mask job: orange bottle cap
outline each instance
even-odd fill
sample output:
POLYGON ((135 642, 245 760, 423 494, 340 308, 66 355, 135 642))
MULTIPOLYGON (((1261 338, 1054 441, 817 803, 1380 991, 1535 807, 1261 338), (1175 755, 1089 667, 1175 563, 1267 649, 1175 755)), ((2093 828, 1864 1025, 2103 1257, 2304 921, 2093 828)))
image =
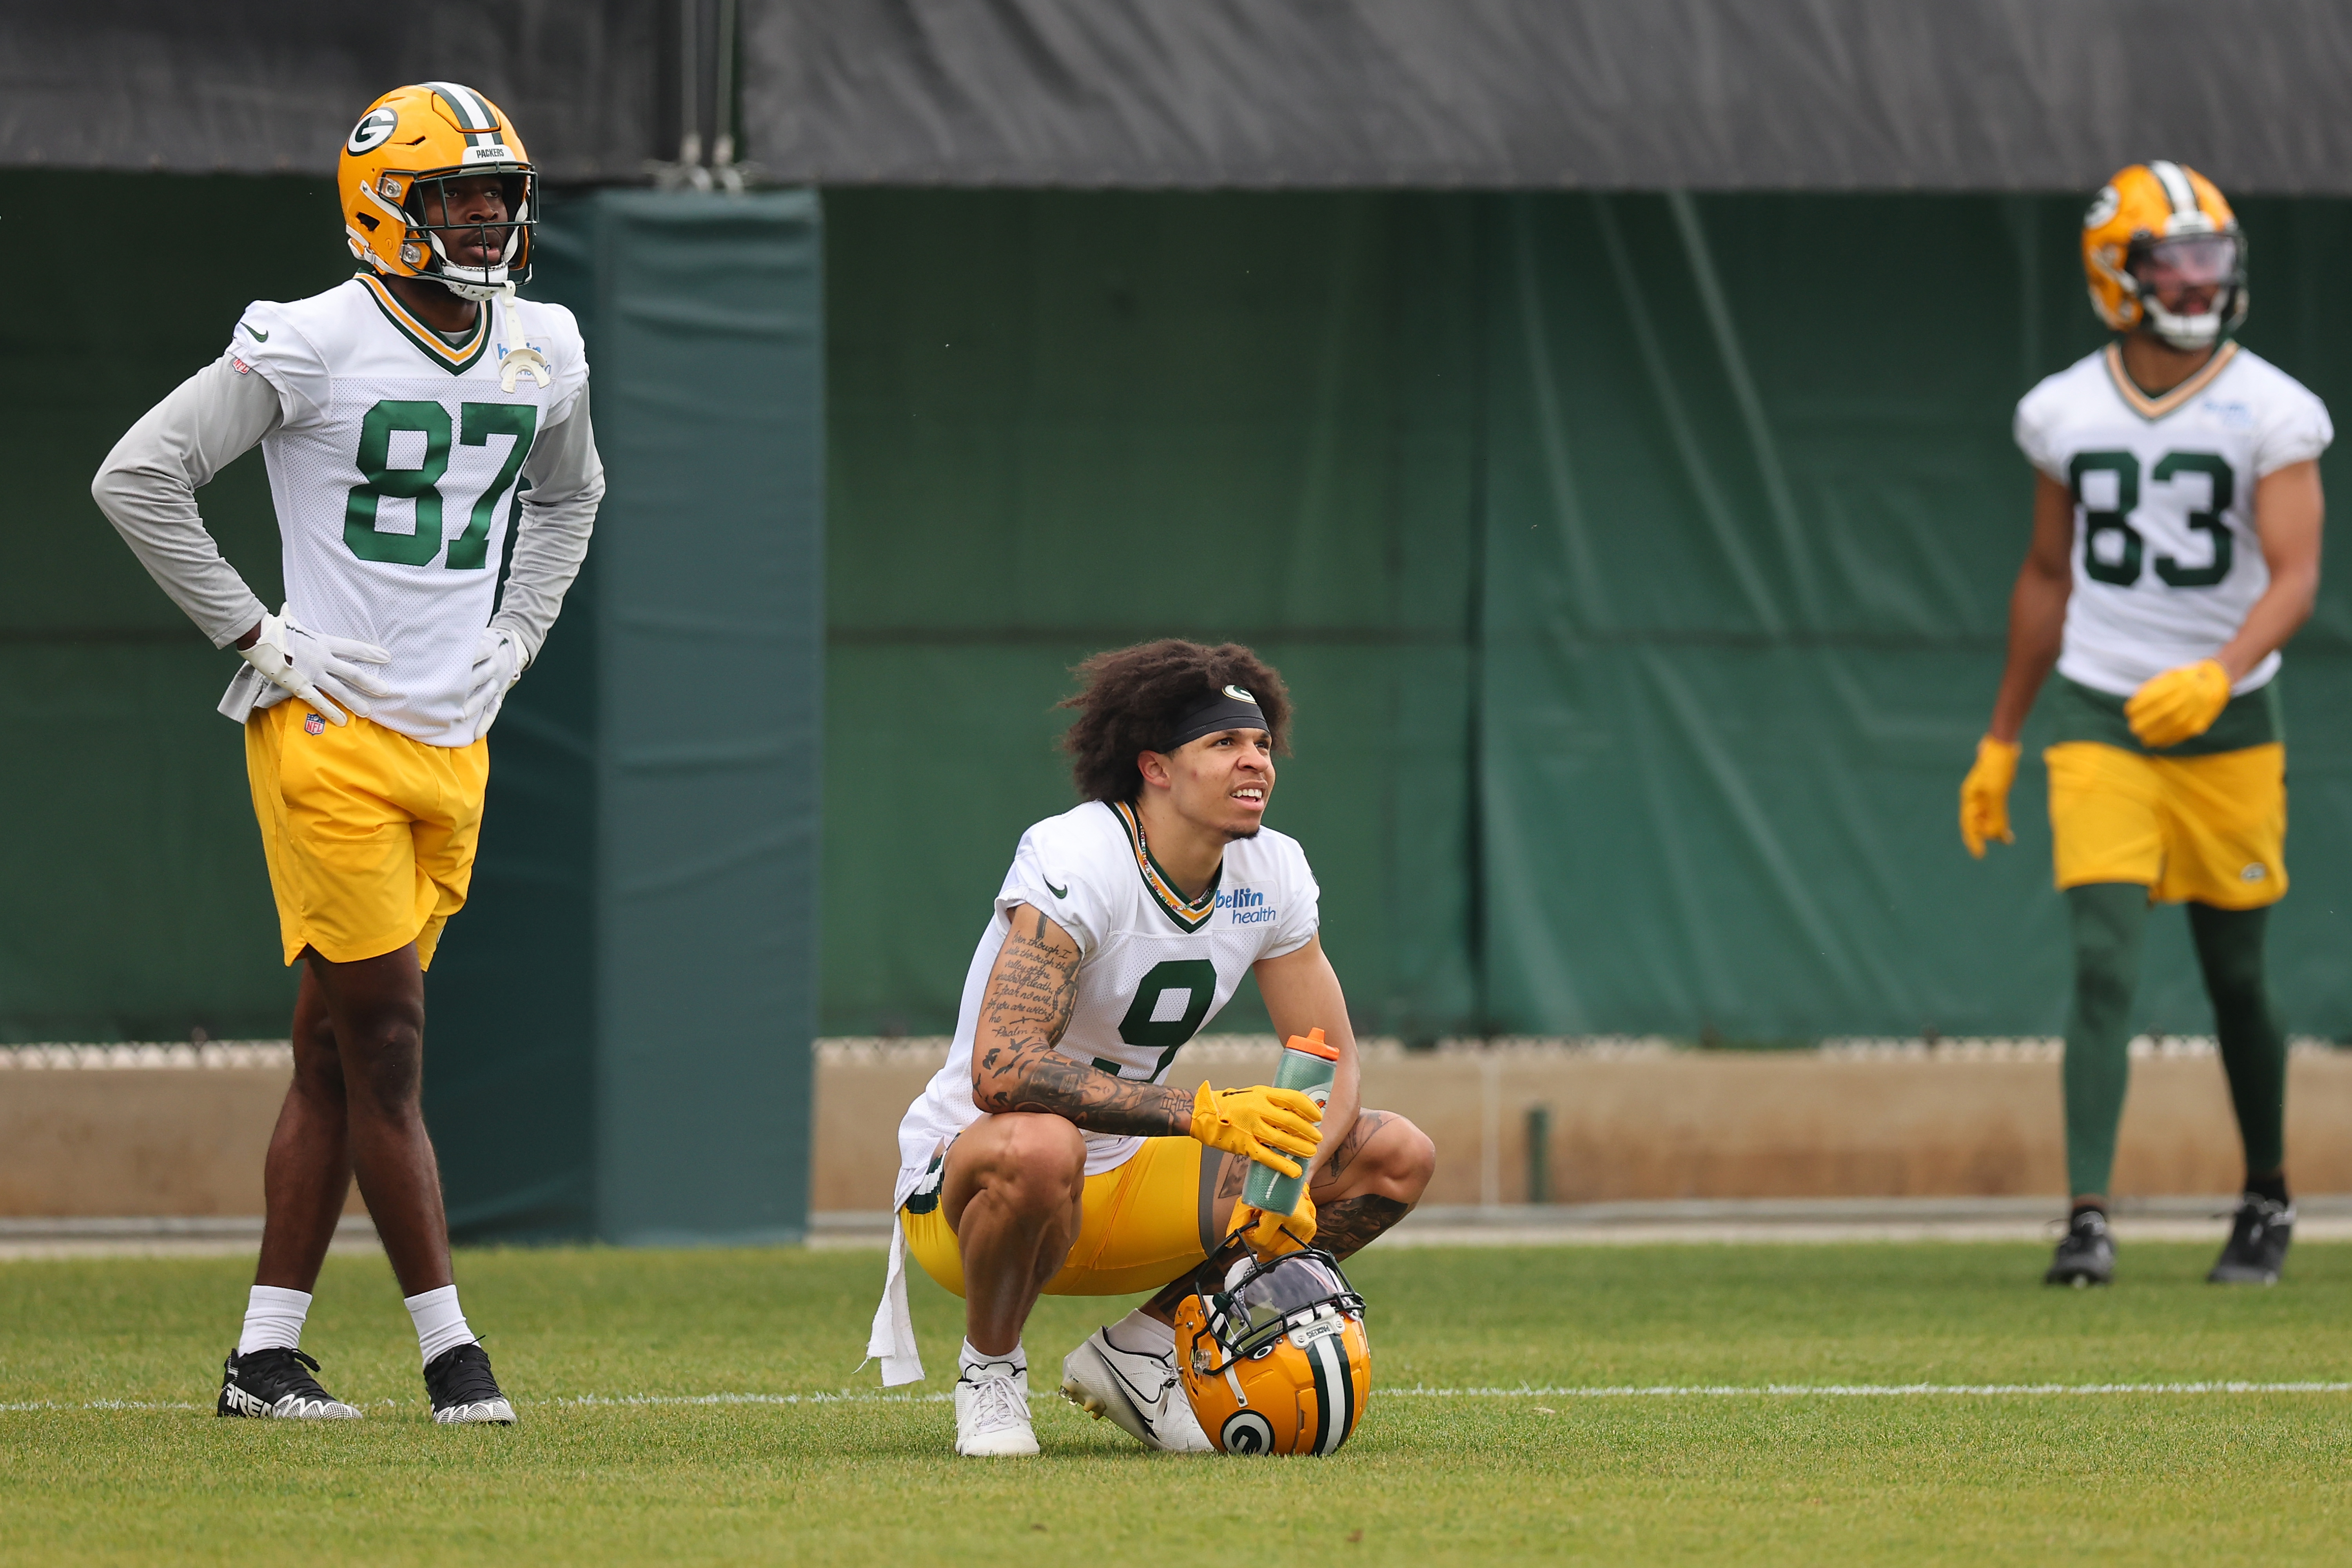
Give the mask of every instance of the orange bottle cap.
POLYGON ((1338 1049, 1326 1041, 1321 1028, 1311 1028, 1307 1037, 1291 1037, 1286 1043, 1286 1048, 1301 1052, 1336 1062, 1339 1057, 1338 1049))

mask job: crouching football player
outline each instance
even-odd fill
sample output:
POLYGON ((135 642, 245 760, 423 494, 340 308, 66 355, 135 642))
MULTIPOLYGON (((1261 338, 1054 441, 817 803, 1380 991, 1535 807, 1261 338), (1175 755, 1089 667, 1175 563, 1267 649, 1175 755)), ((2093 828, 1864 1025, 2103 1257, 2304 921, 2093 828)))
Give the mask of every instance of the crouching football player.
POLYGON ((1397 1222, 1419 1201, 1434 1167, 1432 1142, 1401 1115, 1360 1108, 1360 1066, 1343 994, 1318 941, 1318 887, 1297 843, 1262 826, 1288 729, 1289 701, 1279 677, 1244 647, 1162 640, 1089 658, 1066 745, 1084 804, 1024 833, 970 969, 949 1059, 903 1118, 890 1276, 870 1347, 889 1384, 920 1377, 903 1289, 905 1255, 967 1304, 955 1403, 960 1455, 1034 1455, 1023 1327, 1039 1295, 1160 1294, 1068 1352, 1061 1392, 1157 1449, 1211 1451, 1179 1383, 1171 1319, 1209 1257, 1235 1228, 1265 1257, 1312 1242, 1344 1258, 1397 1222), (1181 1048, 1223 1005, 1251 973, 1283 1037, 1320 1027, 1339 1054, 1327 1105, 1267 1085, 1186 1090, 1169 1082, 1181 1048), (1268 1215, 1237 1202, 1252 1161, 1311 1178, 1296 1214, 1268 1215))
POLYGON ((240 725, 287 963, 303 963, 291 1028, 295 1071, 266 1158, 266 1228, 243 1331, 225 1366, 219 1415, 350 1419, 361 1413, 326 1392, 299 1344, 312 1288, 355 1174, 416 1329, 436 1421, 511 1423, 515 1417, 457 1300, 435 1153, 420 1113, 425 968, 468 888, 488 775, 487 733, 509 687, 540 650, 583 558, 604 484, 591 427, 582 340, 568 310, 515 299, 513 284, 528 279, 535 176, 512 127, 496 107, 461 85, 441 82, 397 89, 370 107, 345 141, 336 184, 359 275, 309 300, 249 305, 225 352, 152 409, 116 446, 92 487, 101 507, 156 580, 217 647, 234 647, 247 662, 219 706, 240 725), (257 443, 264 450, 282 543, 285 610, 269 615, 205 531, 193 492, 257 443), (494 616, 506 532, 520 509, 512 570, 494 616))

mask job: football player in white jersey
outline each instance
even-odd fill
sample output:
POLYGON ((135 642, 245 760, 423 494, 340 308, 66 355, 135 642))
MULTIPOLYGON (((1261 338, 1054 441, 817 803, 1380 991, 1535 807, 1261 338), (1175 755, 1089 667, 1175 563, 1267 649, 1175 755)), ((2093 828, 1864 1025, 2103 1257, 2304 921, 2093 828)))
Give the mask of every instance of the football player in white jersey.
POLYGON ((266 1159, 266 1231, 242 1332, 225 1366, 219 1415, 349 1419, 361 1413, 323 1390, 299 1342, 313 1285, 354 1175, 412 1314, 436 1421, 512 1423, 514 1415, 457 1300, 436 1157, 419 1110, 425 967, 468 887, 488 773, 487 735, 509 688, 537 655, 581 563, 602 491, 581 337, 569 311, 515 297, 529 274, 536 178, 515 129, 495 105, 459 83, 398 88, 370 107, 343 145, 336 185, 358 276, 308 300, 248 305, 224 352, 143 417, 113 449, 92 487, 99 503, 156 580, 209 637, 246 659, 220 706, 242 728, 286 963, 302 963, 292 1030, 296 1069, 266 1159), (193 492, 257 443, 263 448, 281 539, 286 605, 268 614, 205 531, 193 492), (510 524, 516 540, 502 603, 498 581, 510 524))
POLYGON ((2017 406, 2015 437, 2038 473, 2032 542, 2011 597, 2008 659, 1990 724, 1961 790, 1961 837, 1974 856, 1991 839, 2011 840, 2006 805, 2024 718, 2054 668, 2044 711, 2056 726, 2047 762, 2057 881, 2070 903, 2075 974, 2063 1070, 2072 1216, 2046 1279, 2059 1284, 2108 1283, 2115 1262, 2105 1207, 2128 1067, 2126 1028, 2149 905, 2186 901, 2243 1144, 2247 1176, 2231 1237, 2209 1279, 2268 1283, 2277 1279, 2295 1219, 2284 1175, 2284 1034, 2267 994, 2263 944, 2268 908, 2286 892, 2284 753, 2274 680, 2282 646, 2311 613, 2318 584, 2323 505, 2316 459, 2333 438, 2327 411, 2314 394, 2229 338, 2247 308, 2245 238, 2220 191, 2192 169, 2159 161, 2124 169, 2096 196, 2084 218, 2084 254, 2093 302, 2116 336, 2101 351, 2042 381, 2017 406))
POLYGON ((969 970, 950 1057, 901 1122, 897 1232, 870 1347, 888 1384, 921 1378, 904 1290, 907 1255, 967 1304, 956 1399, 959 1454, 1034 1455, 1022 1329, 1038 1295, 1160 1294, 1071 1351, 1064 1362, 1062 1393, 1157 1449, 1210 1451, 1178 1379, 1170 1319, 1208 1258, 1237 1229, 1262 1257, 1313 1244, 1345 1258, 1397 1222, 1421 1197, 1435 1163, 1431 1142, 1401 1115, 1360 1108, 1357 1052, 1342 989, 1318 942, 1318 889, 1297 842, 1263 826, 1291 711, 1281 679, 1246 648, 1165 640, 1097 656, 1081 666, 1080 717, 1065 738, 1084 804, 1024 833, 969 970), (1171 1083, 1181 1048, 1252 975, 1282 1037, 1320 1028, 1340 1054, 1327 1105, 1271 1086, 1184 1090, 1171 1083), (1268 1215, 1237 1203, 1252 1159, 1311 1180, 1295 1215, 1268 1215))

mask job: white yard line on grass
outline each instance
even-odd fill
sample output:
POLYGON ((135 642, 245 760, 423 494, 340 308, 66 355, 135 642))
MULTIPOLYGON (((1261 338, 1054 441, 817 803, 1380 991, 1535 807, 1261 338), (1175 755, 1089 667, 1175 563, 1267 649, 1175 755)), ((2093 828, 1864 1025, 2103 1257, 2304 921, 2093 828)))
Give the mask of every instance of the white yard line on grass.
MULTIPOLYGON (((1786 1398, 1822 1397, 1859 1398, 2161 1395, 2174 1396, 2294 1394, 2352 1394, 2352 1382, 2304 1381, 2260 1382, 2232 1380, 2165 1383, 2023 1384, 1547 1385, 1375 1388, 1377 1397, 1465 1399, 1786 1398)), ((949 1393, 893 1394, 847 1391, 796 1394, 721 1393, 693 1395, 609 1394, 565 1395, 534 1403, 572 1407, 622 1407, 943 1404, 952 1400, 949 1393)), ((208 1407, 192 1403, 109 1399, 73 1404, 47 1401, 0 1404, 0 1413, 59 1413, 78 1411, 194 1411, 208 1407)))
POLYGON ((1836 1384, 1549 1386, 1436 1388, 1419 1386, 1375 1390, 1376 1394, 1395 1397, 1476 1398, 1803 1397, 1808 1396, 1865 1397, 2159 1394, 2178 1395, 2301 1393, 2352 1393, 2352 1382, 2210 1382, 2074 1384, 1836 1384))

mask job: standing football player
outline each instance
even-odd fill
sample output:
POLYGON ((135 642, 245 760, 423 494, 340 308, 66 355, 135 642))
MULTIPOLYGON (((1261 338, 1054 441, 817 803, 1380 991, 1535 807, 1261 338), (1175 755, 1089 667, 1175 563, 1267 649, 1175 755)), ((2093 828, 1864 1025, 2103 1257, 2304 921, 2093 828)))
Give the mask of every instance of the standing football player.
POLYGON ((1082 713, 1064 740, 1084 804, 1024 833, 968 973, 948 1060, 903 1118, 888 1280, 869 1347, 889 1384, 921 1377, 905 1296, 905 1255, 967 1304, 956 1392, 957 1453, 969 1456, 1035 1455, 1022 1330, 1038 1295, 1160 1294, 1083 1342, 1064 1360, 1062 1394, 1157 1449, 1210 1451, 1179 1380, 1171 1319, 1210 1256, 1235 1231, 1263 1258, 1314 1244, 1345 1258, 1393 1225, 1421 1198, 1435 1163, 1431 1142, 1401 1115, 1360 1108, 1359 1060, 1342 989, 1318 942, 1318 889, 1297 842, 1263 826, 1291 714, 1282 679, 1245 647, 1165 640, 1096 656, 1079 667, 1085 689, 1066 703, 1082 713), (1279 1036, 1321 1029, 1339 1055, 1327 1106, 1278 1087, 1181 1089, 1168 1083, 1181 1049, 1253 974, 1279 1036), (1252 1160, 1310 1180, 1295 1214, 1266 1214, 1237 1201, 1252 1160))
POLYGON ((604 485, 592 432, 583 341, 568 310, 517 299, 513 284, 527 279, 538 189, 521 142, 499 108, 463 85, 403 86, 371 105, 342 147, 337 185, 349 245, 364 269, 327 293, 292 303, 253 302, 236 323, 230 346, 137 423, 109 456, 92 488, 99 503, 159 584, 210 638, 245 659, 219 709, 240 725, 287 963, 302 963, 292 1027, 295 1070, 266 1159, 266 1229, 242 1332, 226 1364, 218 1414, 316 1419, 360 1415, 322 1389, 299 1343, 312 1289, 354 1175, 413 1318, 436 1421, 512 1423, 515 1415, 459 1306, 435 1153, 420 1112, 425 970, 468 887, 488 774, 487 735, 509 688, 538 654, 582 561, 604 485), (268 614, 206 533, 192 492, 255 444, 263 447, 281 540, 286 605, 268 614), (510 521, 517 536, 502 603, 497 579, 510 521))
POLYGON ((2018 405, 2014 435, 2038 473, 2032 542, 2012 594, 2007 663, 1990 727, 1961 789, 1960 832, 1972 856, 1990 839, 2011 841, 2007 809, 2021 724, 2054 665, 2048 768, 2056 880, 2070 907, 2075 973, 2063 1063, 2067 1160, 2074 1210, 2046 1279, 2053 1284, 2108 1283, 2115 1263, 2105 1204, 2128 1071, 2127 1025, 2150 904, 2185 901, 2245 1152, 2244 1194, 2211 1281, 2270 1283, 2277 1279, 2295 1218, 2284 1175, 2284 1034, 2267 993, 2263 946, 2269 908, 2286 892, 2284 754, 2276 688, 2281 647, 2311 613, 2319 578, 2323 501, 2316 460, 2333 437, 2322 401, 2228 336, 2247 311, 2246 243, 2221 192, 2194 170, 2158 161, 2121 171, 2090 205, 2082 242, 2092 301, 2116 335, 2107 347, 2040 383, 2018 405))

